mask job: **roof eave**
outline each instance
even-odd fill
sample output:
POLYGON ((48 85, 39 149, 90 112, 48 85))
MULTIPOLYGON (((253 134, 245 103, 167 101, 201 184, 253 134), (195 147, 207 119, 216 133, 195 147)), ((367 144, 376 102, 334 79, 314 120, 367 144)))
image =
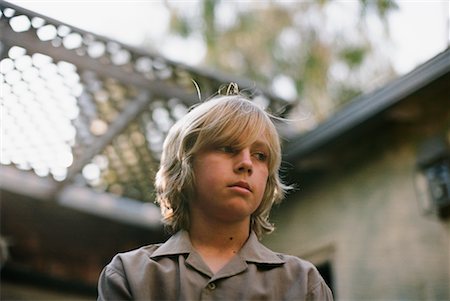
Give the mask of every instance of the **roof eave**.
POLYGON ((313 152, 330 142, 343 135, 351 132, 371 119, 375 117, 403 100, 408 96, 416 92, 438 78, 450 72, 450 48, 447 49, 430 60, 421 65, 409 73, 400 77, 381 88, 370 93, 358 96, 350 104, 313 130, 304 134, 299 135, 289 139, 284 148, 283 161, 292 162, 313 152))

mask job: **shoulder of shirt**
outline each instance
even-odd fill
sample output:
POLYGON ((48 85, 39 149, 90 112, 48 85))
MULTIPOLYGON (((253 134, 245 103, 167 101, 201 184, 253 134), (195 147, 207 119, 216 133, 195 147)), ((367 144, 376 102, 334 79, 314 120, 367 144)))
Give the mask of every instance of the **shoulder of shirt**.
POLYGON ((318 286, 326 286, 325 282, 316 267, 310 262, 296 256, 279 253, 275 253, 283 260, 285 260, 285 268, 293 270, 296 274, 301 275, 307 278, 309 291, 315 290, 318 286))
POLYGON ((310 262, 296 256, 279 253, 276 253, 280 258, 285 261, 285 268, 293 271, 293 272, 302 274, 306 276, 310 280, 314 283, 319 282, 323 280, 320 274, 315 266, 310 262))
POLYGON ((114 256, 109 264, 105 267, 104 272, 110 276, 117 275, 120 277, 125 277, 125 269, 130 268, 137 267, 149 262, 150 257, 163 243, 159 243, 157 244, 152 244, 128 251, 119 253, 114 256))
POLYGON ((107 267, 114 270, 118 271, 122 270, 124 265, 135 264, 143 260, 148 260, 152 255, 163 243, 159 243, 157 244, 152 244, 128 251, 119 253, 115 255, 107 267))
POLYGON ((141 256, 149 258, 150 256, 164 244, 162 243, 157 243, 155 244, 151 244, 144 246, 128 251, 120 253, 119 253, 115 256, 118 256, 122 258, 130 258, 141 257, 141 256))
POLYGON ((293 267, 299 267, 303 269, 316 269, 314 265, 310 262, 308 261, 293 255, 290 255, 282 253, 274 252, 281 260, 285 261, 287 265, 289 265, 293 267))

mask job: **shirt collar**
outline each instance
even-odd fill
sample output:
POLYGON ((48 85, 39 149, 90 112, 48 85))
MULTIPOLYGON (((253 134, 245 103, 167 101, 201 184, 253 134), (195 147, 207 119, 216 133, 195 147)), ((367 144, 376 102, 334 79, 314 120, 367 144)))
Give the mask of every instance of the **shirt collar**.
MULTIPOLYGON (((282 264, 286 262, 278 255, 260 243, 255 233, 252 231, 248 239, 238 254, 244 261, 262 264, 282 264)), ((172 236, 155 251, 151 256, 151 258, 175 255, 184 254, 190 254, 193 250, 193 248, 187 231, 181 230, 172 236)))
POLYGON ((260 243, 255 233, 252 231, 247 241, 242 248, 239 253, 242 259, 248 262, 263 264, 282 264, 286 261, 279 255, 263 245, 264 244, 260 243))
POLYGON ((183 254, 188 254, 192 252, 193 248, 190 241, 189 235, 187 231, 181 230, 173 235, 164 243, 150 256, 151 258, 183 254))

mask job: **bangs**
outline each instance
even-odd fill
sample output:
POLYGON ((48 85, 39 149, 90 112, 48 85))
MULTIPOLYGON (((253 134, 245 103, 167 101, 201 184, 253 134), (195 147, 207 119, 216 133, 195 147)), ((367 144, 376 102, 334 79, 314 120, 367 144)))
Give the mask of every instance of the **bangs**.
POLYGON ((263 138, 265 134, 267 126, 260 116, 257 115, 253 116, 249 114, 241 116, 232 116, 226 121, 223 119, 218 119, 209 126, 204 129, 203 133, 205 137, 209 136, 209 139, 205 139, 212 145, 232 145, 238 147, 244 147, 251 144, 257 140, 263 138), (253 130, 246 130, 251 129, 253 130))

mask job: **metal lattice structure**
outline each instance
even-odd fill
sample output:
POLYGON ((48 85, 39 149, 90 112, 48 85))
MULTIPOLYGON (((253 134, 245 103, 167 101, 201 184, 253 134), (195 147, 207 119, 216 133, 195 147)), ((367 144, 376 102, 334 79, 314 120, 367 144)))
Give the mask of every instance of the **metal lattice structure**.
POLYGON ((251 91, 253 99, 268 107, 270 111, 278 113, 286 109, 287 103, 249 81, 190 67, 167 60, 161 57, 82 30, 1 1, 0 6, 0 17, 2 113, 2 148, 1 165, 10 166, 27 171, 56 182, 58 189, 73 183, 116 195, 141 201, 153 201, 152 184, 154 174, 157 167, 163 141, 168 130, 175 121, 186 113, 189 107, 200 100, 193 82, 197 83, 203 96, 211 96, 223 83, 237 82, 242 90, 251 91))

